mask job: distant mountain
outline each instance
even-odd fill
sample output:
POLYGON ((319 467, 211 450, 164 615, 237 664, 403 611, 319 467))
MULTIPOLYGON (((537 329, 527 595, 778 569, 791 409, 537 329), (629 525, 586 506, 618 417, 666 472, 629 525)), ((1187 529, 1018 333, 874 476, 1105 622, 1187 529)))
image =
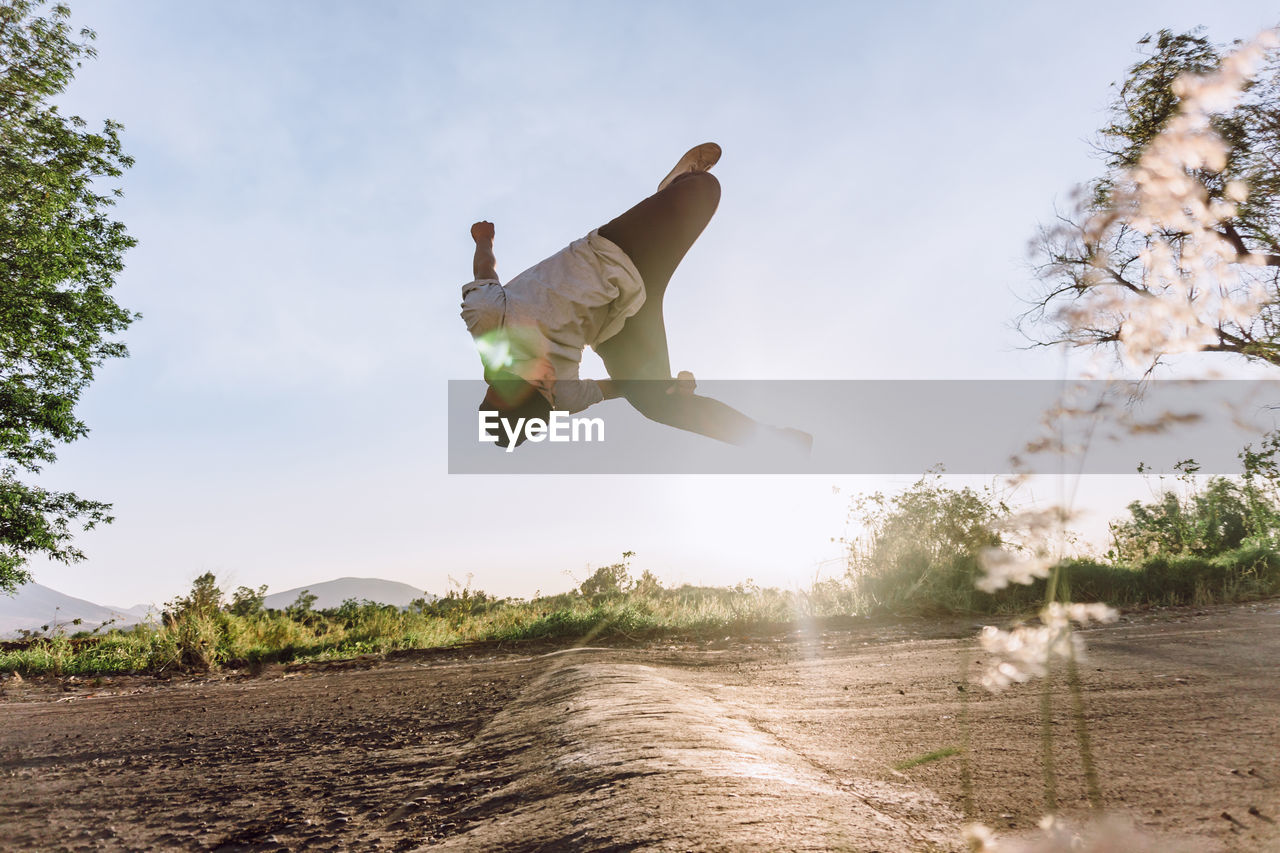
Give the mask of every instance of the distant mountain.
MULTIPOLYGON (((159 610, 153 606, 142 604, 126 607, 105 606, 67 595, 37 583, 22 586, 12 598, 0 593, 0 638, 14 638, 23 630, 36 631, 47 625, 50 633, 58 626, 68 634, 92 629, 114 619, 112 627, 127 627, 159 616, 159 610), (80 625, 71 624, 76 618, 82 620, 80 625)), ((403 608, 415 599, 422 598, 432 601, 437 597, 407 584, 374 578, 341 578, 268 595, 263 603, 266 608, 284 609, 294 603, 301 591, 308 590, 317 597, 312 608, 323 609, 340 606, 345 599, 368 600, 403 608)))
POLYGON ((36 583, 31 583, 21 587, 13 597, 0 595, 0 636, 12 636, 23 630, 35 631, 48 624, 50 632, 56 627, 63 627, 68 634, 83 630, 89 630, 114 619, 113 627, 122 627, 143 621, 154 609, 142 604, 128 608, 105 607, 86 600, 73 597, 36 583), (83 620, 79 626, 71 624, 77 618, 83 620))
POLYGON ((143 604, 139 604, 129 607, 110 607, 107 608, 128 615, 144 618, 154 616, 158 617, 161 612, 160 608, 153 605, 143 604))
POLYGON ((347 577, 283 591, 265 596, 264 607, 282 610, 292 605, 303 591, 308 591, 317 597, 312 607, 317 610, 338 607, 347 599, 364 600, 401 607, 405 607, 417 598, 425 598, 429 601, 434 600, 436 596, 424 593, 421 589, 403 583, 374 578, 357 578, 347 577))

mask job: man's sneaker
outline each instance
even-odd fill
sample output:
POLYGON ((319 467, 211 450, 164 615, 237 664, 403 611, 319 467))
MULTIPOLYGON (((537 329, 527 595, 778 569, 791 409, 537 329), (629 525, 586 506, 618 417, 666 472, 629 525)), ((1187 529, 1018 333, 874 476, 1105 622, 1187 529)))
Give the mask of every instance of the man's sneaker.
POLYGON ((721 154, 721 148, 717 143, 707 142, 694 147, 684 154, 673 169, 658 185, 658 191, 665 189, 679 176, 688 173, 707 171, 719 161, 721 154))

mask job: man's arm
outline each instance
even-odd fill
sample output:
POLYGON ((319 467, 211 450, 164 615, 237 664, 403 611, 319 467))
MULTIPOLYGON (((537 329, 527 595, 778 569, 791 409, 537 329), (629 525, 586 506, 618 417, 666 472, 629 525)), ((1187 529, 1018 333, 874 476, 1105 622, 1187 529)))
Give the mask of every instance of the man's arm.
POLYGON ((498 280, 496 268, 496 258, 493 247, 495 232, 494 224, 485 220, 472 224, 471 229, 471 235, 475 243, 475 252, 473 262, 473 279, 478 280, 498 280))

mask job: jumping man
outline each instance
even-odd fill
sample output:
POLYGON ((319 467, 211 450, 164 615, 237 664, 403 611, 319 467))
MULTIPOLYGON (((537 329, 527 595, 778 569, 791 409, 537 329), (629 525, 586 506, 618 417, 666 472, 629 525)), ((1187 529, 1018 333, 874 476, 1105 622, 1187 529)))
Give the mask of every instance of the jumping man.
POLYGON ((688 151, 651 195, 621 215, 502 285, 496 273, 493 224, 483 220, 470 227, 475 246, 472 281, 463 286, 462 316, 480 351, 488 387, 480 409, 507 419, 547 418, 552 409, 578 412, 603 399, 622 397, 649 419, 738 445, 770 433, 807 452, 812 440, 805 432, 764 426, 723 403, 694 393, 695 381, 688 371, 672 377, 663 314, 663 299, 672 274, 717 209, 721 185, 708 171, 722 153, 716 143, 704 143, 688 151), (604 362, 609 380, 580 379, 578 375, 584 347, 591 346, 604 362))

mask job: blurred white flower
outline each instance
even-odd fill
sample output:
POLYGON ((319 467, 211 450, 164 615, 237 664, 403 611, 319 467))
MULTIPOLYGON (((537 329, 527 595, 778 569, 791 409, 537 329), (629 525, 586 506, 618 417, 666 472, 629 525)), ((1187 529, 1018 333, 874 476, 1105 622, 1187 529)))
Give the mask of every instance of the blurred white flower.
POLYGON ((1129 820, 1116 816, 1107 816, 1080 827, 1072 827, 1059 817, 1049 816, 1038 822, 1044 834, 1041 838, 1000 844, 998 848, 984 848, 990 850, 997 849, 1002 853, 1157 853, 1184 853, 1197 848, 1166 839, 1159 841, 1137 830, 1129 820))
POLYGON ((988 547, 981 550, 979 560, 986 574, 974 582, 975 587, 984 592, 993 593, 1008 586, 1010 583, 1029 584, 1038 578, 1047 578, 1055 561, 1043 552, 1023 553, 1006 550, 1002 548, 988 547))
POLYGON ((967 824, 963 831, 963 838, 967 844, 971 853, 996 853, 999 849, 994 832, 988 827, 980 823, 967 824))
POLYGON ((1096 602, 1092 603, 1050 603, 1042 614, 1046 622, 1058 623, 1070 621, 1085 625, 1093 621, 1101 624, 1115 622, 1119 616, 1119 611, 1103 603, 1096 602))
POLYGON ((1020 626, 1007 631, 986 625, 979 635, 979 644, 993 659, 980 681, 988 690, 995 691, 1045 675, 1053 658, 1083 659, 1083 645, 1069 623, 1110 622, 1118 618, 1118 612, 1104 604, 1051 603, 1040 612, 1041 625, 1035 626, 1020 626))
MULTIPOLYGON (((1003 535, 1006 543, 1005 547, 988 547, 979 551, 979 561, 986 574, 975 581, 975 587, 984 592, 993 593, 1011 584, 1031 584, 1036 579, 1048 577, 1053 566, 1068 546, 1066 524, 1075 514, 1058 504, 1046 507, 1025 509, 1012 513, 994 525, 1003 535)), ((1036 445, 1028 445, 1028 452, 1039 452, 1036 445)))
POLYGON ((1006 631, 986 625, 979 634, 979 644, 994 660, 981 678, 982 685, 993 692, 1004 689, 1014 683, 1021 683, 1046 674, 1050 660, 1055 657, 1069 657, 1076 650, 1070 647, 1075 641, 1067 625, 1043 625, 1039 626, 1022 626, 1006 631))

